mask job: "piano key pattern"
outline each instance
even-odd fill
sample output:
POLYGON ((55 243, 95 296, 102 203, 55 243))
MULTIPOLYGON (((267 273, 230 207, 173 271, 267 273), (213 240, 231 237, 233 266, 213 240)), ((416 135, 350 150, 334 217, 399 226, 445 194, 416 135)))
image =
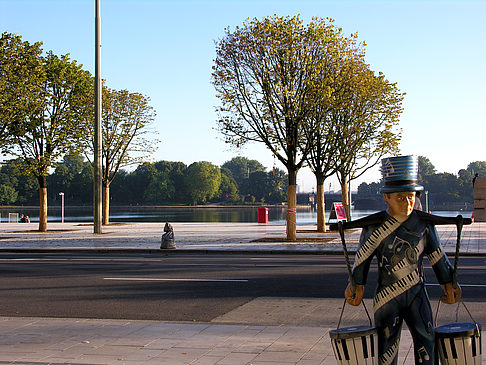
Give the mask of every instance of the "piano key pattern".
POLYGON ((427 255, 429 261, 432 266, 436 264, 444 255, 444 253, 441 246, 439 246, 436 250, 431 253, 427 255))
POLYGON ((399 346, 400 339, 398 338, 383 355, 380 356, 379 363, 381 365, 387 365, 391 364, 397 355, 398 354, 399 346))
POLYGON ((374 297, 373 306, 375 312, 385 304, 394 298, 403 293, 412 287, 420 282, 420 277, 418 268, 417 268, 403 278, 379 291, 374 297))
POLYGON ((332 339, 332 345, 338 365, 378 365, 378 358, 377 339, 376 332, 364 336, 358 333, 354 337, 343 339, 332 339))
POLYGON ((374 231, 366 241, 358 250, 356 254, 356 258, 354 263, 354 267, 358 266, 371 256, 380 243, 394 231, 399 227, 402 222, 399 221, 395 218, 390 216, 385 222, 374 231))
POLYGON ((481 365, 482 359, 481 340, 481 336, 467 336, 463 337, 442 337, 437 339, 437 344, 442 365, 481 365))

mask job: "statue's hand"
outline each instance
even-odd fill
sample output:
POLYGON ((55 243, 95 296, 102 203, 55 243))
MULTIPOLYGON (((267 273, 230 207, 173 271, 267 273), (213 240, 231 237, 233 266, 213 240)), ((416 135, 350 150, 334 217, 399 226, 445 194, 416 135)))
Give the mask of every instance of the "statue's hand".
POLYGON ((364 291, 364 285, 356 285, 354 294, 353 295, 351 284, 348 284, 344 294, 346 299, 348 303, 354 306, 358 306, 361 302, 363 297, 364 291))
POLYGON ((444 284, 441 285, 445 293, 445 294, 441 296, 440 301, 447 304, 452 304, 456 303, 460 300, 462 293, 462 291, 458 283, 456 287, 453 287, 452 282, 444 284))

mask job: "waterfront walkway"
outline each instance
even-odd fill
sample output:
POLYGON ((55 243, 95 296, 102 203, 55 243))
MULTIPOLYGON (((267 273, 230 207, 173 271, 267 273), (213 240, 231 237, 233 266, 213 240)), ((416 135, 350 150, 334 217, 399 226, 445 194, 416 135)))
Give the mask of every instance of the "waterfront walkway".
MULTIPOLYGON (((170 365, 185 364, 268 364, 335 364, 328 330, 335 328, 343 300, 306 298, 263 298, 254 300, 208 323, 181 323, 152 321, 44 318, 0 317, 0 364, 166 364, 170 365), (325 316, 330 319, 326 325, 313 325, 312 316, 325 316), (255 308, 268 308, 267 313, 255 313, 255 308)), ((285 226, 273 224, 229 223, 173 223, 177 252, 230 252, 314 254, 342 254, 340 239, 336 232, 317 233, 314 226, 298 226, 297 242, 286 242, 285 226)), ((113 224, 103 228, 103 234, 93 235, 93 226, 73 223, 48 223, 48 233, 36 232, 37 224, 0 224, 0 252, 61 252, 66 250, 158 253, 164 223, 113 224)), ((486 223, 474 223, 463 228, 461 255, 486 255, 486 223)), ((455 226, 438 226, 438 231, 444 250, 451 255, 455 250, 456 237, 455 226)), ((414 364, 410 333, 404 328, 400 345, 399 364, 414 364)), ((360 230, 346 232, 346 239, 350 252, 356 249, 360 230)), ((483 303, 475 303, 470 309, 473 314, 486 309, 483 303)))
MULTIPOLYGON (((338 232, 317 233, 315 225, 297 225, 297 242, 286 241, 286 226, 281 224, 235 223, 171 223, 174 229, 176 248, 180 251, 225 251, 293 253, 331 253, 342 254, 341 241, 338 232)), ((55 250, 65 249, 140 250, 159 250, 165 223, 117 223, 103 226, 102 234, 93 234, 93 226, 89 224, 71 223, 48 223, 48 232, 44 233, 37 232, 37 223, 1 223, 0 228, 0 250, 10 249, 22 249, 55 250)), ((460 254, 486 254, 486 223, 474 223, 463 227, 460 254)), ((454 253, 456 246, 456 227, 452 225, 439 225, 437 229, 442 246, 447 253, 454 253)), ((348 250, 352 252, 356 251, 360 233, 360 229, 353 229, 345 232, 348 250)))

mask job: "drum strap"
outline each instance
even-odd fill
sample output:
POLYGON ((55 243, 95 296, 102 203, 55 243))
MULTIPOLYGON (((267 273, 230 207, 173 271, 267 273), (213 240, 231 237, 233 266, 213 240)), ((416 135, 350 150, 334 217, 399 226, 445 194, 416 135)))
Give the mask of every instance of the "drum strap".
MULTIPOLYGON (((478 324, 474 319, 471 314, 461 297, 458 303, 458 309, 461 302, 469 316, 474 323, 476 327, 476 336, 480 336, 480 332, 478 324)), ((440 306, 441 302, 440 299, 439 299, 437 308, 434 321, 437 327, 437 319, 440 306)), ((456 322, 458 322, 457 311, 456 312, 456 322)))
MULTIPOLYGON (((336 333, 340 332, 339 331, 340 325, 344 311, 347 300, 345 298, 344 301, 339 319, 337 326, 336 333)), ((368 318, 370 325, 371 328, 372 326, 372 321, 368 311, 364 302, 364 300, 362 300, 361 303, 362 303, 368 318)))

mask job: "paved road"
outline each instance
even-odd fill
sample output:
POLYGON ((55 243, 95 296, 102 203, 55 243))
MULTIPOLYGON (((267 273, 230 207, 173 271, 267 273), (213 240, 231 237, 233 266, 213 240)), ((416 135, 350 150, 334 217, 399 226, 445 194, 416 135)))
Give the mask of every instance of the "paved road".
MULTIPOLYGON (((338 304, 347 280, 343 259, 338 256, 306 255, 231 255, 221 254, 209 255, 187 254, 153 255, 93 254, 19 254, 0 254, 0 315, 5 316, 35 316, 48 317, 134 319, 208 322, 225 315, 250 302, 256 303, 252 309, 259 312, 257 298, 279 298, 284 297, 307 298, 334 298, 338 304)), ((461 258, 459 278, 462 284, 466 302, 473 302, 474 312, 478 307, 478 315, 486 319, 486 308, 480 309, 486 299, 486 258, 482 257, 461 258)), ((431 269, 426 269, 426 275, 432 285, 428 287, 433 301, 438 297, 440 290, 432 281, 434 277, 431 269)), ((371 298, 373 287, 369 285, 367 296, 371 298)), ((278 318, 278 322, 285 322, 285 318, 278 318)), ((369 280, 373 282, 374 270, 369 280)))

